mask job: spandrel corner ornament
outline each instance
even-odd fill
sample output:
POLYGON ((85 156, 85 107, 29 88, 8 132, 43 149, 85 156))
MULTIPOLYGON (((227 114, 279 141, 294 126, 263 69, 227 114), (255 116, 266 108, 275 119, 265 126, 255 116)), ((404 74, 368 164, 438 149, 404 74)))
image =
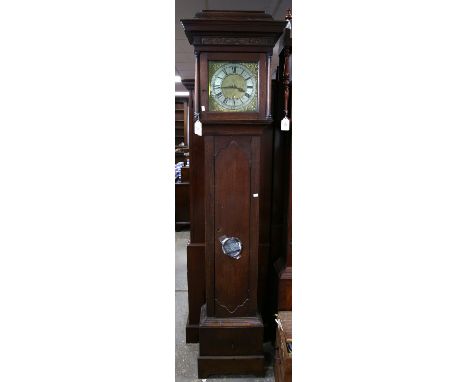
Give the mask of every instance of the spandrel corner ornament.
POLYGON ((224 235, 218 238, 221 244, 221 247, 224 254, 232 258, 237 260, 241 257, 242 245, 241 241, 238 238, 234 237, 228 237, 224 235))

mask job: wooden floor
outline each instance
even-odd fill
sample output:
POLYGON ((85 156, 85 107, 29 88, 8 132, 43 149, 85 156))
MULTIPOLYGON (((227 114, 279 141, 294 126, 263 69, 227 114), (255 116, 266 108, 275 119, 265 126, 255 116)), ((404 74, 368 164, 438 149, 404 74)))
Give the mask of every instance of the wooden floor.
MULTIPOLYGON (((191 382, 200 381, 197 376, 197 366, 198 344, 185 344, 185 328, 188 311, 187 297, 186 256, 186 245, 189 238, 189 231, 175 232, 175 334, 175 382, 191 382)), ((267 368, 265 378, 243 377, 226 377, 208 378, 207 381, 212 380, 218 382, 274 382, 274 375, 272 363, 272 349, 270 344, 265 346, 267 368)))

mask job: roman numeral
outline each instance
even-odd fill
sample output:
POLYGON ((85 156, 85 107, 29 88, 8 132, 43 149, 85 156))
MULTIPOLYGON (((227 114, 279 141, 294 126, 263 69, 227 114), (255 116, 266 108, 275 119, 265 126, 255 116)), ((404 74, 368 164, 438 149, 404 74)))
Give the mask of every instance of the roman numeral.
POLYGON ((232 68, 232 72, 235 73, 236 73, 236 68, 234 65, 232 68))
POLYGON ((243 94, 248 98, 252 97, 251 96, 251 95, 247 93, 243 94))
POLYGON ((253 85, 249 85, 249 86, 246 87, 248 88, 253 88, 253 85))

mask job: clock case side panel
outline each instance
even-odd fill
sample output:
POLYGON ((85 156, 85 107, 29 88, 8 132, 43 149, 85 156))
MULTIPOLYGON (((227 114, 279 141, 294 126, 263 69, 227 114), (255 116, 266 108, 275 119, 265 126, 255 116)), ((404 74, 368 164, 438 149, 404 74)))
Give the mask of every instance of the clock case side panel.
POLYGON ((200 105, 204 106, 206 110, 200 112, 202 122, 204 121, 249 120, 247 119, 258 120, 267 119, 267 102, 270 102, 267 96, 267 77, 268 53, 239 53, 217 52, 201 52, 200 55, 200 105), (212 112, 208 110, 209 100, 209 84, 210 82, 208 70, 208 61, 258 62, 258 82, 257 86, 258 112, 212 112))

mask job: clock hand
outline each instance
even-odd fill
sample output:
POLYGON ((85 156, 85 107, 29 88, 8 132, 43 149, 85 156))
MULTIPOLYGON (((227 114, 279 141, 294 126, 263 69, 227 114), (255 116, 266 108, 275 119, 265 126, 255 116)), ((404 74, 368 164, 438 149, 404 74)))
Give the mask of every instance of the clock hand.
POLYGON ((237 84, 236 82, 235 87, 237 90, 245 93, 245 90, 237 85, 237 84))
POLYGON ((238 85, 231 84, 233 85, 225 86, 221 86, 222 89, 235 89, 237 90, 245 93, 245 89, 242 88, 237 86, 238 85))

